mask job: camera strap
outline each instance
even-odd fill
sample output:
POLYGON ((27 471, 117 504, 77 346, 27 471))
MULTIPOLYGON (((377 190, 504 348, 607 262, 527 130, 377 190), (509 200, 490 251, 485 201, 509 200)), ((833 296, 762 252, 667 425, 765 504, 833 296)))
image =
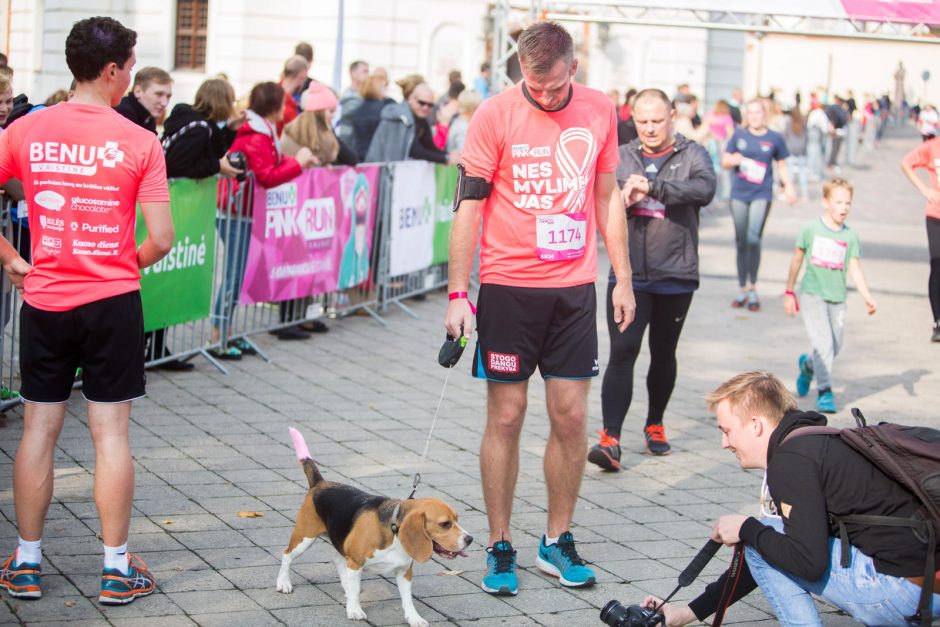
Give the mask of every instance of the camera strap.
POLYGON ((712 623, 712 627, 720 627, 726 610, 730 605, 741 576, 742 570, 746 567, 744 553, 744 546, 742 542, 735 544, 733 554, 725 583, 723 587, 714 619, 712 623))
POLYGON ((204 127, 208 131, 211 137, 212 132, 208 122, 204 120, 196 120, 187 124, 170 136, 163 139, 162 143, 162 147, 165 154, 169 151, 170 147, 182 136, 192 129, 199 127, 204 127))

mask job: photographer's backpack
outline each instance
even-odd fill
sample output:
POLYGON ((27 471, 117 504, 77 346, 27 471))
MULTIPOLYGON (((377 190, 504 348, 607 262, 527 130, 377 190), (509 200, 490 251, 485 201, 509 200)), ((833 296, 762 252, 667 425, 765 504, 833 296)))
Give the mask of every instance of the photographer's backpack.
POLYGON ((932 617, 930 605, 934 587, 937 568, 935 557, 940 530, 940 431, 925 427, 917 427, 886 423, 867 425, 865 418, 856 407, 851 412, 859 427, 840 429, 829 427, 804 427, 794 430, 784 438, 784 442, 796 436, 815 434, 836 435, 917 498, 921 505, 917 515, 911 518, 869 515, 829 516, 837 524, 841 543, 843 569, 849 566, 849 542, 845 523, 910 527, 928 546, 922 591, 917 614, 908 620, 930 626, 932 617))

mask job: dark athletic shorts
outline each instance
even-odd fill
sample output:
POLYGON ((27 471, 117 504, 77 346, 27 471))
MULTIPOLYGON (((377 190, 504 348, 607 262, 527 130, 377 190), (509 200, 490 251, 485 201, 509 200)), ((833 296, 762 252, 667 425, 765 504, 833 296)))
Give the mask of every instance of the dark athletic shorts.
POLYGON ((573 287, 555 288, 531 288, 484 284, 479 291, 477 316, 477 345, 472 366, 473 377, 496 381, 515 382, 524 381, 531 377, 537 365, 543 378, 581 379, 598 375, 598 350, 595 285, 590 283, 573 287))
POLYGON ((38 309, 24 302, 21 309, 20 344, 21 395, 24 400, 41 403, 58 403, 68 401, 78 366, 83 370, 83 394, 86 399, 93 402, 114 403, 132 400, 145 395, 143 315, 139 290, 89 303, 67 311, 47 311, 38 309))

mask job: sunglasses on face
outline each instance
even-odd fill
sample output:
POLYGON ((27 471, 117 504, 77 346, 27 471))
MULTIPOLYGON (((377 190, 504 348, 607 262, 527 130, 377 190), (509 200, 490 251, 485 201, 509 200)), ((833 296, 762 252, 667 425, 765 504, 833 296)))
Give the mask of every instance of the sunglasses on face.
POLYGON ((432 102, 421 100, 420 99, 416 101, 419 106, 426 107, 433 107, 434 103, 432 102))

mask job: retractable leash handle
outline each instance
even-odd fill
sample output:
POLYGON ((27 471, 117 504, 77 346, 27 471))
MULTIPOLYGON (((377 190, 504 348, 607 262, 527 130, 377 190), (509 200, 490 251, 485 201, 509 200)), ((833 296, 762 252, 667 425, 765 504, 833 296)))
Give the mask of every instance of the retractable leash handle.
POLYGON ((460 338, 455 338, 451 335, 447 334, 446 338, 439 352, 438 361, 441 366, 449 369, 454 367, 458 362, 467 344, 467 338, 461 333, 460 338))

